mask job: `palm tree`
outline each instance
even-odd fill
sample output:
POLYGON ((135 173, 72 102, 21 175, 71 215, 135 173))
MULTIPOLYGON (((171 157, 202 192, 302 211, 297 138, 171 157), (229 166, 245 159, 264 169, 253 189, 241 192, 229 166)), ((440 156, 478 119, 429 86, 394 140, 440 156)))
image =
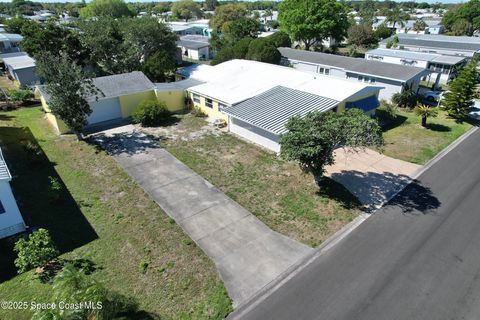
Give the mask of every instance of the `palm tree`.
POLYGON ((423 104, 416 106, 414 110, 414 111, 416 115, 421 116, 421 123, 422 127, 426 127, 427 123, 427 118, 430 117, 435 117, 438 115, 438 111, 436 108, 423 104))
POLYGON ((386 17, 386 21, 393 24, 392 26, 394 29, 397 23, 402 27, 405 25, 405 21, 408 20, 408 14, 404 13, 399 7, 393 9, 388 12, 386 17))

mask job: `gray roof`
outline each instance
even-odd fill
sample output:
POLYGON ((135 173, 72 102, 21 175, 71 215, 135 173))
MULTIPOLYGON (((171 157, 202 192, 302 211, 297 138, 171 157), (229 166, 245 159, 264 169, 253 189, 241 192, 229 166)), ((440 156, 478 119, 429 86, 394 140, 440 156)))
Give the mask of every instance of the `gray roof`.
POLYGON ((388 49, 376 48, 365 53, 367 54, 394 57, 406 59, 421 60, 447 64, 454 65, 463 61, 466 58, 462 56, 444 56, 439 54, 402 50, 388 49))
POLYGON ((339 101, 294 89, 281 86, 276 86, 256 96, 235 105, 225 108, 224 111, 231 116, 239 119, 252 125, 263 129, 277 135, 287 131, 285 125, 290 118, 296 115, 303 116, 312 111, 325 111, 333 108, 338 105, 339 101))
POLYGON ((155 83, 156 90, 161 91, 176 91, 185 90, 191 87, 202 84, 204 82, 194 79, 184 79, 186 80, 175 81, 177 82, 163 83, 155 83))
POLYGON ((9 180, 11 179, 11 175, 4 159, 1 148, 0 150, 0 180, 9 180))
POLYGON ((6 53, 0 54, 0 59, 8 58, 12 57, 27 56, 27 53, 20 51, 16 52, 6 53))
MULTIPOLYGON (((155 86, 142 72, 138 71, 108 76, 94 78, 93 83, 101 92, 97 97, 100 99, 104 99, 122 96, 134 93, 144 92, 150 90, 154 90, 155 86)), ((49 101, 49 97, 46 93, 43 86, 37 86, 40 92, 47 102, 49 101)), ((93 95, 85 98, 91 102, 95 100, 95 96, 93 95)))
POLYGON ((355 73, 366 75, 369 75, 381 78, 398 80, 402 81, 406 81, 411 79, 418 75, 422 75, 426 73, 425 69, 416 67, 406 66, 391 63, 387 63, 343 56, 331 54, 286 48, 278 48, 278 49, 283 57, 293 60, 334 67, 355 73))
POLYGON ((181 38, 177 42, 177 46, 186 47, 184 48, 193 49, 198 49, 202 48, 210 46, 209 45, 207 41, 207 43, 199 41, 185 40, 181 38))
MULTIPOLYGON (((398 45, 403 45, 421 47, 427 48, 448 49, 454 49, 466 51, 480 51, 480 38, 461 36, 428 35, 416 34, 401 34, 397 34, 399 41, 398 45)), ((386 44, 389 41, 393 39, 393 35, 392 37, 382 40, 380 43, 386 44)))

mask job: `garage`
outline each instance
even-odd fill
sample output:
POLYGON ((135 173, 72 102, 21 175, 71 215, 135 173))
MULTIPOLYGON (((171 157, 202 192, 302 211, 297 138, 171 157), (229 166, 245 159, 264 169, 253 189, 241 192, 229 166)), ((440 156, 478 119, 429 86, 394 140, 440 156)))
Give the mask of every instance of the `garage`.
POLYGON ((115 98, 104 99, 91 103, 92 112, 87 119, 89 125, 101 122, 122 118, 121 110, 119 100, 116 96, 115 98))

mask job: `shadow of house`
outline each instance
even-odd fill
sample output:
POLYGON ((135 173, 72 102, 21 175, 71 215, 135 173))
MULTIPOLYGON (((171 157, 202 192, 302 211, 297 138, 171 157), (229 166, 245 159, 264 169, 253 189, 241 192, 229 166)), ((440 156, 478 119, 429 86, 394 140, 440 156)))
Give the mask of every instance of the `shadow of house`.
MULTIPOLYGON (((85 217, 54 168, 54 163, 50 162, 28 127, 0 127, 0 142, 13 177, 11 185, 19 207, 26 224, 31 227, 44 228, 49 231, 57 247, 62 254, 82 246, 98 238, 96 232, 85 217), (56 196, 56 200, 52 200, 50 188, 51 182, 50 177, 56 179, 61 187, 56 196)), ((3 266, 0 271, 0 280, 4 280, 13 276, 16 272, 13 266, 13 252, 0 257, 3 266)))

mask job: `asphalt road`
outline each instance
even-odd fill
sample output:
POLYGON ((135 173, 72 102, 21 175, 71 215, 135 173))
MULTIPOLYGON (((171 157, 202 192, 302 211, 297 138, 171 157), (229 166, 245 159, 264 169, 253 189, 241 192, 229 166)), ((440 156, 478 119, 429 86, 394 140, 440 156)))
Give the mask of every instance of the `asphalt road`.
POLYGON ((407 320, 480 319, 480 130, 478 130, 441 159, 398 195, 390 203, 361 225, 334 247, 319 257, 257 305, 247 312, 243 308, 241 313, 233 314, 231 318, 288 320, 311 319, 386 320, 403 319, 407 320))

